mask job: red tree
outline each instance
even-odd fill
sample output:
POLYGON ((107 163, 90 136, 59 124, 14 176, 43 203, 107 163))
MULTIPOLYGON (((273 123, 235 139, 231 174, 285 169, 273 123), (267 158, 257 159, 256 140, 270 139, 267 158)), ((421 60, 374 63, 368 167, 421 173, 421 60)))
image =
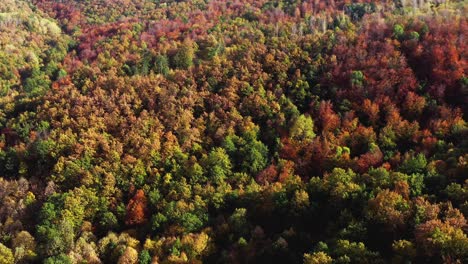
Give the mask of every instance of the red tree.
POLYGON ((125 221, 127 225, 138 225, 146 222, 147 220, 147 199, 145 195, 143 190, 138 190, 134 196, 129 202, 126 209, 127 210, 126 221, 125 221))

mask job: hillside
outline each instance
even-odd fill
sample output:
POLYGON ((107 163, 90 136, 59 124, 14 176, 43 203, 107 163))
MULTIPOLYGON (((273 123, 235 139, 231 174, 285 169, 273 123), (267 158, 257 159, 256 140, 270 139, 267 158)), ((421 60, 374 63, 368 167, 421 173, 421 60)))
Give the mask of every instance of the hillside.
POLYGON ((468 263, 468 93, 467 60, 468 6, 466 1, 268 0, 3 0, 0 6, 0 264, 21 263, 307 263, 468 263))

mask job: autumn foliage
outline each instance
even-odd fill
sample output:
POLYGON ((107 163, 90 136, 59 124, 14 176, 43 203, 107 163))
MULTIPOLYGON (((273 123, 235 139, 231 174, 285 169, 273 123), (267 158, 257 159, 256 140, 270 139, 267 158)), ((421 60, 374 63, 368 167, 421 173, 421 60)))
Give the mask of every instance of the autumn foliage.
POLYGON ((147 221, 147 199, 145 195, 143 190, 137 190, 135 194, 131 200, 129 202, 126 208, 127 213, 126 214, 126 218, 125 223, 128 225, 135 225, 142 224, 147 221))
POLYGON ((467 217, 468 213, 468 93, 466 36, 468 28, 467 1, 333 0, 201 0, 185 1, 163 0, 108 0, 104 1, 52 0, 3 0, 0 10, 0 263, 370 263, 468 263, 467 217))

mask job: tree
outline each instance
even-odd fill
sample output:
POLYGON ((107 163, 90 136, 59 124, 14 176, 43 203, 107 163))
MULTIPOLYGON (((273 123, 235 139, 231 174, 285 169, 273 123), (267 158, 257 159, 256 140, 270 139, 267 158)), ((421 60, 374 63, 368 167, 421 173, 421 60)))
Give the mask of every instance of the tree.
POLYGON ((332 197, 339 200, 352 198, 358 194, 362 191, 361 186, 357 182, 357 174, 350 169, 346 170, 340 168, 336 168, 330 173, 325 175, 323 179, 323 186, 329 193, 332 197))
POLYGON ((372 3, 355 3, 349 4, 345 6, 345 11, 352 19, 353 20, 358 20, 362 18, 365 14, 374 12, 376 7, 374 2, 370 2, 372 3))
POLYGON ((190 68, 193 64, 194 57, 195 53, 195 48, 194 46, 195 44, 188 40, 181 44, 181 45, 178 49, 173 59, 174 65, 178 68, 182 69, 186 69, 190 68))
POLYGON ((210 179, 216 183, 221 184, 231 173, 231 169, 232 167, 230 159, 226 152, 223 148, 214 148, 209 154, 205 161, 206 169, 210 179))
POLYGON ((394 27, 393 32, 393 36, 397 39, 401 40, 402 36, 403 38, 404 31, 404 27, 400 24, 396 24, 394 27))
MULTIPOLYGON (((439 255, 443 258, 452 259, 456 261, 465 259, 468 255, 468 238, 465 232, 461 228, 451 224, 447 220, 443 222, 438 219, 434 220, 431 220, 417 226, 415 232, 415 236, 417 244, 421 249, 426 251, 429 256, 439 255)), ((464 223, 466 225, 466 219, 464 223)))
POLYGON ((292 139, 306 144, 311 142, 315 137, 314 129, 314 125, 313 121, 311 117, 307 115, 300 115, 295 121, 291 127, 290 131, 290 135, 292 139))
POLYGON ((193 213, 186 212, 182 214, 182 215, 178 220, 178 221, 184 229, 186 233, 194 232, 200 229, 204 225, 203 216, 201 217, 193 213))
POLYGON ((126 247, 125 251, 123 253, 118 260, 117 264, 137 264, 138 262, 138 253, 134 248, 130 247, 126 247))
POLYGON ((257 139, 256 133, 252 132, 245 133, 244 137, 246 142, 239 150, 243 158, 242 165, 243 172, 247 172, 253 175, 257 174, 266 167, 267 163, 268 150, 267 146, 257 139))
POLYGON ((368 205, 368 212, 367 217, 371 220, 385 225, 391 229, 395 229, 400 228, 407 224, 406 220, 407 220, 410 215, 410 203, 402 197, 403 196, 395 192, 387 190, 382 190, 384 191, 379 192, 375 198, 369 200, 368 205))
POLYGON ((415 247, 413 243, 407 240, 398 240, 393 242, 392 247, 393 251, 398 255, 393 258, 397 261, 401 263, 401 262, 408 261, 412 261, 417 254, 416 248, 415 247))
POLYGON ((321 252, 317 252, 310 254, 304 254, 304 259, 303 263, 306 264, 331 264, 333 260, 327 253, 320 251, 321 252))
POLYGON ((15 261, 12 250, 1 243, 0 244, 0 264, 11 264, 15 263, 15 261))
POLYGON ((427 161, 425 155, 422 153, 420 153, 415 156, 414 155, 407 157, 403 163, 399 168, 399 170, 407 174, 418 173, 424 173, 425 170, 427 165, 427 161))
POLYGON ((154 214, 151 218, 151 227, 153 231, 155 231, 160 230, 163 224, 168 220, 166 216, 160 213, 156 213, 158 214, 154 214))
POLYGON ((17 262, 25 262, 32 261, 36 255, 35 251, 36 249, 36 243, 34 238, 29 232, 25 231, 20 231, 12 240, 12 248, 13 248, 15 252, 14 251, 15 258, 17 262))
POLYGON ((62 253, 66 252, 71 248, 74 241, 75 232, 72 220, 65 218, 57 217, 55 210, 55 206, 50 203, 45 203, 41 211, 40 217, 41 222, 37 227, 37 236, 39 244, 40 253, 44 256, 51 256, 58 255, 62 253), (58 225, 53 223, 58 220, 58 225))
POLYGON ((147 199, 143 190, 139 189, 133 197, 129 202, 126 208, 126 213, 127 211, 125 223, 128 225, 139 225, 145 223, 147 220, 147 199))
POLYGON ((338 263, 342 262, 355 263, 381 263, 382 261, 378 253, 368 250, 363 242, 352 242, 345 240, 340 239, 336 243, 336 247, 334 248, 332 256, 336 255, 335 259, 338 263))
POLYGON ((365 79, 364 75, 362 71, 352 71, 351 76, 351 84, 354 88, 354 86, 358 87, 362 86, 365 79))
POLYGON ((138 264, 150 264, 151 262, 151 257, 148 251, 149 250, 142 250, 139 255, 138 260, 138 264))
POLYGON ((325 134, 329 131, 332 131, 337 128, 340 124, 340 119, 338 115, 334 112, 333 108, 333 104, 329 101, 322 101, 319 106, 319 115, 318 113, 320 124, 320 128, 322 129, 322 133, 325 134))
POLYGON ((33 67, 28 77, 24 80, 23 85, 23 87, 27 94, 31 96, 32 97, 40 95, 42 95, 46 90, 49 86, 50 82, 49 78, 42 73, 38 67, 33 67))
POLYGON ((166 76, 168 75, 170 70, 169 65, 169 61, 166 55, 162 55, 160 54, 156 56, 154 65, 154 69, 156 73, 161 74, 164 76, 166 76))
POLYGON ((229 218, 229 222, 232 229, 236 234, 243 235, 248 231, 247 226, 248 221, 247 220, 247 209, 243 208, 236 208, 232 215, 229 218))
POLYGON ((59 254, 59 255, 47 258, 44 260, 44 264, 72 264, 72 260, 66 255, 62 253, 63 254, 59 254))
POLYGON ((111 212, 106 212, 104 213, 103 213, 99 221, 99 224, 103 230, 111 230, 117 227, 118 227, 118 220, 116 216, 111 212))

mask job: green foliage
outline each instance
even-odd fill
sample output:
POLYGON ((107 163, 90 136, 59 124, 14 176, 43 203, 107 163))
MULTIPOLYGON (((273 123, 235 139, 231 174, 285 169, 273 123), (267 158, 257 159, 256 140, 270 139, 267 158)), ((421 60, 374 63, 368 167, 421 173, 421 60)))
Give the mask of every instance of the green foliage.
POLYGON ((451 228, 447 230, 442 230, 436 227, 430 236, 432 244, 437 247, 441 249, 443 255, 448 256, 453 256, 468 257, 468 238, 466 234, 460 229, 453 229, 451 228))
POLYGON ((452 201, 458 202, 467 201, 468 199, 468 184, 466 184, 463 186, 459 184, 455 183, 451 183, 445 188, 445 192, 449 197, 452 201))
POLYGON ((151 226, 153 230, 159 230, 163 224, 167 221, 167 217, 160 213, 156 213, 158 214, 153 215, 151 219, 151 226))
POLYGON ((240 247, 245 247, 249 244, 248 243, 245 239, 246 238, 240 237, 237 243, 240 247))
POLYGON ((328 255, 324 252, 319 251, 312 254, 304 254, 304 259, 303 263, 306 264, 328 264, 332 263, 333 259, 328 255))
POLYGON ((290 129, 290 134, 291 138, 303 143, 309 143, 313 140, 315 136, 314 129, 314 124, 312 119, 310 116, 300 115, 296 120, 290 129))
POLYGON ((118 227, 118 220, 116 216, 111 212, 104 212, 106 213, 102 214, 102 217, 99 222, 100 225, 103 230, 110 230, 114 229, 118 227))
POLYGON ((210 179, 217 184, 221 184, 231 173, 231 169, 232 167, 230 159, 226 152, 223 148, 214 148, 209 154, 205 161, 206 166, 206 170, 210 179))
POLYGON ((15 260, 13 254, 12 250, 7 247, 1 243, 0 244, 0 264, 13 264, 15 260))
POLYGON ((142 250, 139 255, 138 260, 138 264, 150 264, 151 262, 151 257, 148 251, 149 250, 142 250))
POLYGON ((410 175, 409 178, 408 182, 410 186, 411 194, 411 195, 415 197, 421 195, 425 186, 424 181, 424 175, 417 173, 410 175))
POLYGON ((246 233, 248 231, 247 226, 248 223, 247 218, 247 210, 244 208, 236 208, 232 215, 229 218, 229 222, 231 227, 235 233, 242 235, 246 233))
POLYGON ((48 88, 50 84, 50 82, 47 76, 42 73, 38 67, 33 67, 27 77, 24 79, 23 84, 24 91, 28 94, 27 95, 32 97, 42 95, 48 88))
POLYGON ((395 38, 400 39, 401 39, 404 33, 404 29, 402 25, 400 24, 396 24, 393 29, 393 34, 395 38))
POLYGON ((71 259, 68 256, 64 254, 61 254, 56 256, 50 257, 44 260, 44 264, 71 264, 73 263, 71 259))
POLYGON ((409 241, 405 240, 399 240, 394 242, 392 245, 394 252, 398 255, 394 258, 398 261, 411 261, 416 255, 417 254, 416 249, 413 243, 409 241))
POLYGON ((362 86, 365 79, 364 75, 362 71, 352 71, 351 76, 351 84, 354 86, 362 86))
POLYGON ((357 180, 358 175, 350 169, 346 170, 339 168, 335 168, 330 174, 326 175, 321 184, 326 191, 333 197, 337 199, 347 199, 355 197, 360 193, 362 189, 357 180))
POLYGON ((259 172, 266 167, 268 159, 268 147, 259 140, 257 139, 258 135, 258 130, 254 128, 243 133, 242 137, 236 136, 229 136, 225 138, 224 143, 224 147, 227 151, 234 162, 234 168, 238 169, 242 172, 247 173, 251 175, 255 175, 259 172))
POLYGON ((419 40, 420 36, 420 34, 418 32, 414 31, 412 31, 409 36, 410 39, 413 40, 417 40, 415 41, 419 40))
POLYGON ((180 219, 180 223, 184 229, 186 233, 197 231, 204 225, 204 217, 200 217, 192 213, 184 213, 180 219))
POLYGON ((345 10, 348 15, 354 20, 358 20, 360 19, 366 14, 374 12, 376 8, 375 3, 371 2, 372 3, 353 3, 346 6, 345 10))
POLYGON ((399 168, 399 170, 407 174, 418 173, 424 173, 427 165, 427 161, 425 156, 423 155, 425 154, 420 153, 405 160, 399 168))
POLYGON ((362 242, 351 242, 347 240, 337 240, 336 247, 333 251, 336 256, 335 260, 339 263, 380 263, 382 262, 380 258, 378 253, 368 250, 362 242))
POLYGON ((193 43, 189 42, 184 42, 178 49, 173 59, 173 64, 178 68, 182 69, 186 69, 190 68, 193 64, 193 62, 195 54, 195 48, 193 43))
POLYGON ((155 72, 164 76, 166 76, 168 75, 170 70, 169 65, 169 61, 166 55, 157 55, 155 59, 154 68, 155 72))

